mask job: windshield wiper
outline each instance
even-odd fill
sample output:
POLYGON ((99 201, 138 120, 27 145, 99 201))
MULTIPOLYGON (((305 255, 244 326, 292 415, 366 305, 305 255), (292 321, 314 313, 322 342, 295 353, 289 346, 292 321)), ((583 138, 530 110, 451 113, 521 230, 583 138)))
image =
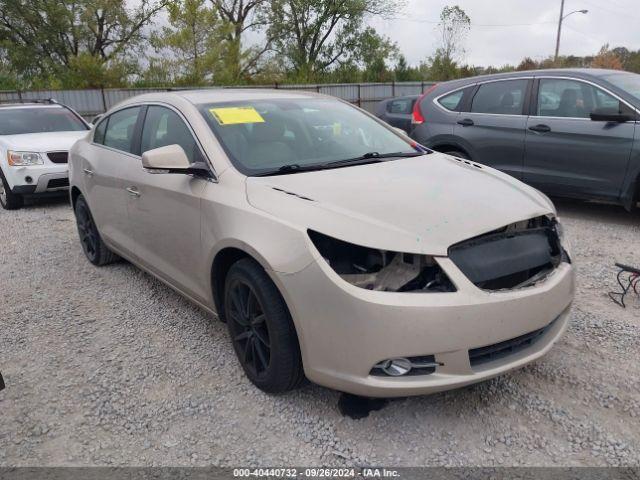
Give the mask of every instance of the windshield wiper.
POLYGON ((426 154, 428 152, 398 152, 384 153, 382 154, 378 152, 368 152, 358 157, 334 161, 323 164, 324 167, 330 168, 335 166, 353 164, 373 163, 387 158, 405 158, 421 156, 426 154))
POLYGON ((275 170, 268 171, 258 174, 258 176, 268 176, 302 172, 315 171, 334 168, 339 166, 354 165, 359 165, 371 163, 376 163, 382 161, 387 158, 397 158, 414 157, 424 155, 430 152, 417 152, 396 152, 380 154, 379 152, 368 152, 358 157, 322 163, 305 165, 297 164, 287 164, 280 167, 275 170))
POLYGON ((260 173, 256 176, 268 176, 285 174, 301 172, 307 171, 322 170, 324 165, 320 164, 303 165, 297 164, 286 164, 274 170, 270 170, 265 172, 260 173))

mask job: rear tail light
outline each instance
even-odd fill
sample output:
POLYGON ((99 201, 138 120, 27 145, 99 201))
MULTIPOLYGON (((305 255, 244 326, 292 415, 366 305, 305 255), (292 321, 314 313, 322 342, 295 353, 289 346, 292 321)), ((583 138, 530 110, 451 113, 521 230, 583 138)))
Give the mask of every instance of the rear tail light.
POLYGON ((415 125, 424 123, 425 119, 420 109, 420 105, 425 96, 429 94, 432 90, 436 88, 438 84, 434 84, 425 91, 416 101, 413 108, 412 114, 412 118, 411 123, 415 125))

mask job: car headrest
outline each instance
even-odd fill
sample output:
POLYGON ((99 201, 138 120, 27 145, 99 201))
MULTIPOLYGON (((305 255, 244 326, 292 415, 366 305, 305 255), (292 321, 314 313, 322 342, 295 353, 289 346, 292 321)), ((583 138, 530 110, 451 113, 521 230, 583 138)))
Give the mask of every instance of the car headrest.
POLYGON ((512 93, 510 92, 506 92, 503 96, 501 100, 501 106, 504 107, 512 107, 514 103, 514 97, 512 93))

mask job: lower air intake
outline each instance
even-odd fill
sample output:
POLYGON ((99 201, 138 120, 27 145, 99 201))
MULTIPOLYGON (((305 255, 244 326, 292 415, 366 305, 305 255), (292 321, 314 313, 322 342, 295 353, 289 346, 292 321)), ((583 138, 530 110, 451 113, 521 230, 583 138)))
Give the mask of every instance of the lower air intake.
POLYGON ((504 358, 511 355, 515 354, 532 346, 539 340, 551 329, 555 322, 555 320, 548 325, 542 328, 515 338, 494 344, 469 350, 469 358, 471 367, 473 367, 504 358))

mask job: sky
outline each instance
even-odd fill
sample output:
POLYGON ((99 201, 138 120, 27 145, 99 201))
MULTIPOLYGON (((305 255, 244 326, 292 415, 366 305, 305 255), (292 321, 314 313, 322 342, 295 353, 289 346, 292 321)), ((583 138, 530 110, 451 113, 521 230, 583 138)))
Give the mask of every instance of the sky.
MULTIPOLYGON (((478 66, 500 66, 506 64, 517 64, 526 56, 539 60, 553 55, 554 51, 561 0, 407 0, 406 8, 392 19, 370 18, 368 23, 380 33, 395 41, 409 63, 415 65, 432 54, 437 46, 438 35, 436 29, 442 7, 449 5, 459 5, 471 19, 471 28, 465 42, 465 54, 462 63, 478 66)), ((575 10, 588 9, 588 14, 574 13, 564 20, 559 54, 581 56, 595 54, 604 44, 609 43, 611 47, 624 46, 632 50, 640 49, 640 0, 565 0, 565 14, 575 10)))

